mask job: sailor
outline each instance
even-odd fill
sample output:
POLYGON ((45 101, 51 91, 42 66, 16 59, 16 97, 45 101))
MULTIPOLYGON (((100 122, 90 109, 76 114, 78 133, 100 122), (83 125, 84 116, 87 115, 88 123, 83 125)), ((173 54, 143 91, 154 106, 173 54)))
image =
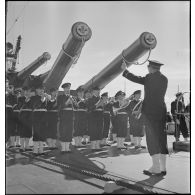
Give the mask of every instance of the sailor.
POLYGON ((18 126, 20 133, 20 141, 21 145, 20 150, 22 152, 28 150, 30 150, 29 141, 32 136, 32 110, 33 106, 31 98, 31 89, 27 87, 25 87, 23 88, 24 94, 24 99, 22 96, 21 99, 18 101, 20 101, 18 104, 18 109, 20 109, 19 116, 19 126, 18 126))
POLYGON ((102 103, 103 103, 101 99, 100 98, 100 90, 98 87, 94 87, 92 90, 92 97, 88 99, 87 103, 89 115, 89 118, 88 129, 91 142, 91 149, 93 150, 97 150, 101 149, 100 146, 101 141, 103 134, 102 136, 103 128, 103 110, 101 107, 102 103))
POLYGON ((47 129, 46 120, 47 113, 46 106, 46 95, 45 95, 43 86, 41 84, 37 86, 36 85, 35 91, 36 89, 36 95, 34 96, 32 96, 33 112, 33 152, 34 155, 43 155, 44 153, 43 146, 44 148, 44 143, 46 140, 46 133, 47 129))
POLYGON ((126 147, 124 145, 125 138, 127 134, 128 116, 126 109, 125 105, 124 107, 125 99, 125 93, 121 91, 119 91, 115 94, 115 98, 116 102, 113 105, 113 110, 115 114, 114 122, 113 127, 114 125, 114 132, 116 132, 117 145, 117 149, 126 149, 126 147))
POLYGON ((14 147, 15 145, 15 140, 16 128, 14 115, 13 111, 13 107, 16 103, 17 105, 17 97, 14 93, 14 86, 12 85, 7 84, 6 89, 6 139, 7 145, 9 140, 10 142, 9 148, 10 147, 14 147))
POLYGON ((21 139, 20 141, 20 136, 22 124, 20 120, 19 119, 19 113, 22 106, 25 100, 24 91, 25 87, 23 87, 19 93, 17 95, 17 105, 16 103, 13 107, 13 112, 15 125, 16 133, 16 140, 15 138, 16 144, 15 142, 16 147, 21 147, 20 143, 21 139))
POLYGON ((74 130, 74 134, 75 146, 78 147, 83 146, 82 141, 86 142, 87 134, 87 107, 85 99, 83 98, 84 96, 84 90, 81 86, 76 89, 77 96, 76 99, 77 105, 77 109, 75 111, 75 115, 74 130), (84 139, 85 140, 82 140, 83 136, 85 136, 84 139))
POLYGON ((71 152, 70 148, 70 144, 72 140, 73 135, 74 119, 74 111, 75 101, 71 95, 70 96, 70 91, 71 83, 65 83, 61 86, 63 89, 65 94, 58 96, 57 100, 59 115, 59 139, 61 143, 61 154, 69 153, 71 152))
POLYGON ((133 94, 134 98, 129 104, 126 109, 127 111, 129 116, 130 132, 131 137, 131 141, 135 147, 135 149, 144 148, 146 147, 144 146, 142 146, 141 143, 142 137, 144 136, 143 121, 141 116, 139 115, 141 110, 142 102, 140 99, 141 95, 141 90, 136 90, 133 94))
POLYGON ((109 130, 111 129, 112 125, 111 121, 112 105, 108 100, 108 92, 106 92, 102 94, 101 97, 103 101, 103 112, 104 110, 103 115, 104 119, 103 136, 102 143, 100 144, 104 145, 108 145, 107 142, 109 130))
MULTIPOLYGON (((87 109, 87 127, 85 135, 83 137, 82 144, 84 144, 84 145, 88 143, 90 143, 90 138, 88 129, 89 123, 89 113, 87 109)), ((87 104, 89 98, 93 97, 92 96, 91 90, 86 90, 88 91, 84 91, 84 95, 85 103, 87 104)))
POLYGON ((144 174, 151 175, 166 175, 166 154, 168 154, 167 143, 167 137, 165 129, 166 123, 166 106, 164 100, 165 95, 167 88, 168 83, 168 79, 160 72, 160 68, 163 64, 157 61, 149 60, 148 71, 150 72, 144 77, 136 76, 128 71, 125 62, 123 62, 121 67, 123 71, 124 69, 123 76, 131 81, 144 85, 144 89, 145 95, 143 102, 142 109, 142 113, 144 120, 146 135, 147 146, 150 156, 151 154, 153 164, 149 170, 144 170, 144 174))
POLYGON ((176 99, 172 102, 171 103, 171 111, 173 118, 175 122, 176 127, 175 134, 176 141, 179 141, 180 133, 181 132, 184 138, 184 141, 189 141, 189 136, 188 129, 186 123, 184 114, 185 110, 184 100, 183 102, 182 99, 183 97, 181 92, 178 92, 176 95, 176 99), (181 114, 176 114, 179 113, 181 114))
POLYGON ((52 96, 48 96, 47 101, 47 106, 46 104, 47 112, 47 138, 47 142, 49 149, 54 150, 52 149, 56 149, 57 130, 58 118, 58 113, 57 98, 58 90, 54 88, 51 88, 49 91, 51 95, 52 96))

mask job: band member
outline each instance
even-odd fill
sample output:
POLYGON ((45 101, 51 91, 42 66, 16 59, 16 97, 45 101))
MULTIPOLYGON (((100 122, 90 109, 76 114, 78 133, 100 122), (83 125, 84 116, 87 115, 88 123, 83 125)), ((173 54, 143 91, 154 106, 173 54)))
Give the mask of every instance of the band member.
POLYGON ((64 90, 64 94, 59 96, 58 97, 57 101, 59 114, 59 133, 61 144, 61 154, 69 153, 71 152, 70 148, 70 144, 72 140, 74 123, 74 112, 73 110, 75 105, 76 105, 75 101, 70 94, 70 91, 71 83, 65 83, 61 86, 64 90))
POLYGON ((90 90, 88 90, 84 92, 84 99, 86 99, 86 100, 92 97, 92 94, 90 90))
POLYGON ((16 103, 17 105, 17 97, 14 93, 14 86, 7 84, 6 87, 6 141, 7 143, 10 139, 10 146, 8 147, 14 147, 15 145, 15 138, 16 128, 14 116, 13 111, 13 107, 16 103))
POLYGON ((185 141, 189 141, 188 138, 189 140, 189 136, 188 129, 186 123, 184 114, 181 114, 185 112, 185 108, 184 101, 182 101, 182 99, 183 97, 181 92, 178 92, 176 95, 176 100, 171 103, 171 112, 173 116, 173 118, 175 122, 176 127, 175 134, 176 141, 179 141, 180 133, 181 131, 185 141))
POLYGON ((84 140, 86 143, 87 126, 87 107, 86 102, 83 97, 84 95, 84 90, 81 86, 76 89, 77 95, 76 99, 77 105, 77 109, 75 111, 75 115, 74 130, 74 134, 75 146, 83 146, 82 141, 82 137, 85 136, 85 140, 84 140))
POLYGON ((146 133, 146 138, 148 150, 152 158, 152 163, 153 161, 152 167, 148 170, 144 170, 143 173, 149 175, 166 175, 166 154, 168 154, 167 143, 167 137, 165 129, 166 123, 166 106, 164 100, 165 94, 167 89, 168 79, 160 72, 160 68, 163 64, 157 61, 149 60, 148 71, 150 72, 144 77, 136 76, 128 71, 125 62, 123 62, 121 68, 124 70, 123 75, 126 78, 131 81, 144 85, 145 96, 143 101, 142 110, 142 114, 144 118, 145 129, 146 133))
POLYGON ((115 133, 116 131, 117 141, 117 148, 120 149, 127 148, 124 145, 125 138, 127 134, 127 127, 128 119, 128 115, 126 111, 125 93, 121 91, 118 91, 115 96, 115 98, 116 102, 113 105, 113 110, 115 114, 114 122, 113 124, 115 133))
POLYGON ((133 93, 134 98, 129 104, 126 109, 128 112, 129 116, 130 132, 132 143, 134 144, 135 148, 135 149, 144 148, 146 148, 145 147, 141 145, 141 141, 143 136, 144 136, 143 123, 142 117, 139 115, 141 110, 142 102, 140 99, 141 95, 141 90, 138 90, 133 93))
POLYGON ((16 140, 15 138, 16 143, 16 147, 20 147, 21 146, 20 143, 21 142, 20 137, 22 125, 22 122, 20 121, 19 116, 20 110, 25 100, 24 92, 26 89, 26 87, 24 87, 20 90, 22 91, 18 93, 17 96, 17 104, 14 105, 13 108, 14 119, 16 132, 16 138, 15 136, 16 140))
MULTIPOLYGON (((88 143, 90 143, 90 138, 88 129, 89 123, 89 113, 87 110, 87 129, 85 135, 83 137, 82 145, 83 143, 84 145, 88 143)), ((88 90, 84 92, 84 97, 86 104, 88 101, 88 99, 92 97, 92 94, 90 90, 88 90)))
POLYGON ((103 126, 103 109, 99 106, 101 106, 102 102, 100 98, 100 90, 98 87, 94 87, 92 90, 92 97, 88 99, 87 103, 89 115, 89 118, 88 129, 91 142, 91 149, 94 150, 100 149, 100 144, 103 134, 102 136, 103 126))
POLYGON ((31 98, 31 89, 26 87, 23 88, 24 92, 24 97, 25 99, 22 98, 20 101, 20 103, 18 105, 18 109, 20 109, 19 118, 19 126, 18 126, 20 133, 20 138, 21 146, 20 151, 24 152, 22 151, 28 150, 30 149, 29 145, 29 141, 32 136, 32 112, 33 106, 31 98))
POLYGON ((34 96, 32 96, 33 112, 33 154, 37 155, 41 155, 44 154, 43 147, 43 145, 46 140, 46 135, 47 127, 46 118, 47 114, 46 105, 46 95, 44 94, 44 90, 42 85, 36 87, 36 95, 34 96))
POLYGON ((102 145, 107 145, 107 140, 109 131, 112 126, 111 119, 111 115, 113 111, 112 109, 112 105, 108 100, 108 93, 106 92, 102 94, 101 97, 101 98, 103 102, 103 108, 104 114, 103 112, 104 121, 103 134, 102 145))
POLYGON ((50 149, 55 149, 56 147, 57 132, 58 116, 57 96, 58 90, 54 88, 51 88, 50 91, 51 96, 52 97, 48 96, 47 101, 47 107, 46 105, 47 111, 47 143, 50 149))

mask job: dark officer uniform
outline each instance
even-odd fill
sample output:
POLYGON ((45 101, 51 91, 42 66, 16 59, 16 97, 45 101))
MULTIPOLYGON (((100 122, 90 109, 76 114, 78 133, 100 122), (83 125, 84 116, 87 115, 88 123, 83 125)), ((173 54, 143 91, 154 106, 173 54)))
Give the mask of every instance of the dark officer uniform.
MULTIPOLYGON (((165 131, 166 119, 166 106, 164 100, 165 94, 167 89, 168 79, 159 71, 158 71, 154 73, 148 74, 144 77, 136 76, 128 71, 128 70, 123 71, 123 76, 129 80, 134 82, 137 83, 144 85, 145 96, 143 102, 142 108, 142 112, 144 119, 146 134, 146 139, 149 153, 152 155, 161 153, 162 154, 168 154, 167 143, 167 136, 165 131)), ((152 61, 149 62, 154 65, 160 67, 161 64, 152 61)))
MULTIPOLYGON (((181 131, 184 138, 188 138, 189 137, 188 130, 185 119, 185 116, 181 114, 176 115, 176 110, 179 113, 183 113, 185 108, 185 105, 180 101, 179 101, 176 99, 175 101, 171 102, 171 112, 173 116, 173 118, 175 122, 176 127, 177 131, 176 129, 175 134, 176 139, 179 139, 180 135, 180 133, 181 131), (177 124, 176 119, 178 119, 180 123, 181 124, 177 124)), ((177 93, 176 96, 182 95, 181 94, 181 93, 177 93)))

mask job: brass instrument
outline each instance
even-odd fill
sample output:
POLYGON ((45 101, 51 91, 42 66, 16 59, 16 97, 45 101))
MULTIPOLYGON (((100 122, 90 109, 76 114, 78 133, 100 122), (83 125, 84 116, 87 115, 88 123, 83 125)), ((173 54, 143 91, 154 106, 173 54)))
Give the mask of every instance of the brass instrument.
POLYGON ((134 107, 132 113, 133 116, 134 114, 136 119, 140 119, 140 118, 142 114, 141 112, 142 108, 143 101, 141 99, 134 107))

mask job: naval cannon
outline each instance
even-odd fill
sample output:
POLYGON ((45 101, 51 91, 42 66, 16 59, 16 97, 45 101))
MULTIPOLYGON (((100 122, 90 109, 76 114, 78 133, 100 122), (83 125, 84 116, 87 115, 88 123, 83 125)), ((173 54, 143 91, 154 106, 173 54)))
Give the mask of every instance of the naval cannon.
POLYGON ((31 74, 32 73, 43 64, 47 61, 50 60, 51 56, 48 52, 44 52, 43 54, 31 63, 26 67, 20 71, 18 72, 15 71, 7 72, 6 75, 8 79, 10 84, 17 88, 28 84, 25 84, 31 74))
POLYGON ((82 49, 86 41, 87 41, 91 38, 92 32, 88 25, 82 22, 76 22, 72 27, 71 32, 68 37, 66 41, 62 46, 62 48, 53 65, 50 71, 45 73, 39 77, 44 78, 43 83, 44 86, 46 90, 53 88, 59 88, 60 84, 72 65, 73 64, 77 61, 80 55, 82 49))
POLYGON ((102 89, 114 79, 119 75, 123 72, 122 71, 121 66, 123 61, 125 61, 127 65, 127 67, 129 67, 133 64, 137 64, 137 60, 140 58, 149 51, 149 52, 153 49, 154 49, 157 43, 157 41, 155 37, 152 33, 147 32, 143 32, 138 39, 127 48, 123 50, 121 54, 120 54, 101 71, 87 82, 83 85, 84 91, 89 90, 96 86, 102 89))

